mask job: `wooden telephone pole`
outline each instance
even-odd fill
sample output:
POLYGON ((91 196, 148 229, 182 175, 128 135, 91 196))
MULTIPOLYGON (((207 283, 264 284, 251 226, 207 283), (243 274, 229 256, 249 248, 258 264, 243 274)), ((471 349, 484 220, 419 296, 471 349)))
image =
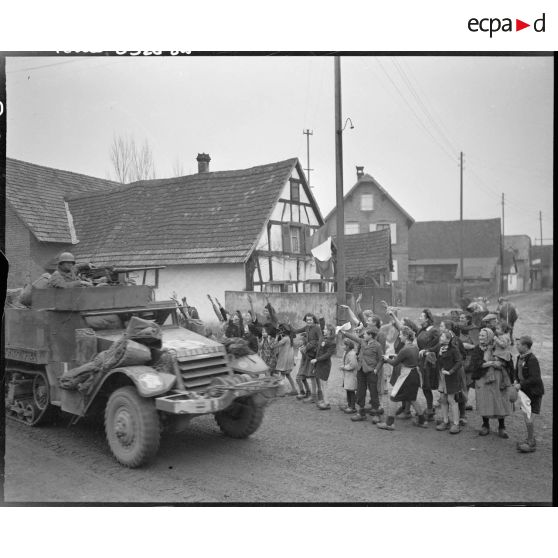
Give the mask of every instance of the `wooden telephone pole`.
POLYGON ((463 152, 460 152, 460 297, 463 298, 464 296, 464 271, 463 242, 463 152))
POLYGON ((305 129, 307 130, 303 130, 303 134, 307 136, 307 168, 305 169, 307 173, 307 183, 309 187, 311 187, 310 182, 310 173, 313 169, 310 168, 310 135, 313 135, 313 130, 305 129))
POLYGON ((341 93, 341 78, 340 57, 335 55, 334 62, 335 104, 335 145, 336 167, 336 217, 337 233, 336 237, 337 257, 336 275, 337 287, 337 304, 346 304, 345 273, 344 227, 343 173, 342 134, 341 93))

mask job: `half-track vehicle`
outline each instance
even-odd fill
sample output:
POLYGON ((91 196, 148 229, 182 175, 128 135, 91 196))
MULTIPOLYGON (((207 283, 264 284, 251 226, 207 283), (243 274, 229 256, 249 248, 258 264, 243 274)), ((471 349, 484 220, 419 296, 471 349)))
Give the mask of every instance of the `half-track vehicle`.
POLYGON ((256 354, 235 359, 227 354, 224 345, 178 325, 175 301, 153 301, 151 287, 143 285, 61 289, 33 289, 31 306, 27 308, 5 308, 5 405, 7 416, 31 426, 47 423, 62 411, 72 416, 71 423, 87 416, 103 415, 107 442, 116 460, 127 467, 138 467, 153 458, 158 451, 161 432, 167 429, 181 432, 193 418, 212 413, 223 434, 242 439, 255 432, 262 423, 265 405, 275 394, 277 380, 264 375, 268 368, 256 354), (130 327, 139 325, 143 330, 138 337, 130 327))

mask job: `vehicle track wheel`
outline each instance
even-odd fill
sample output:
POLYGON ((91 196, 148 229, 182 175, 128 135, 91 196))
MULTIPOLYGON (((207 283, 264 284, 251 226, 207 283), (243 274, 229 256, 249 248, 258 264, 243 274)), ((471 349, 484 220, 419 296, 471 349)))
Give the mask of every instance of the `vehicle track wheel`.
POLYGON ((233 438, 246 438, 255 432, 262 423, 264 414, 264 406, 256 404, 253 396, 246 396, 235 399, 231 405, 225 410, 215 413, 215 419, 219 427, 224 434, 233 438))
POLYGON ((30 423, 34 426, 51 422, 57 416, 58 408, 52 405, 50 399, 50 389, 46 373, 41 371, 34 376, 32 385, 34 412, 34 420, 30 423))
POLYGON ((114 391, 110 396, 105 409, 105 429, 107 441, 114 456, 121 464, 131 468, 138 467, 152 459, 158 451, 160 439, 159 417, 156 409, 153 400, 140 397, 133 386, 125 386, 114 391))

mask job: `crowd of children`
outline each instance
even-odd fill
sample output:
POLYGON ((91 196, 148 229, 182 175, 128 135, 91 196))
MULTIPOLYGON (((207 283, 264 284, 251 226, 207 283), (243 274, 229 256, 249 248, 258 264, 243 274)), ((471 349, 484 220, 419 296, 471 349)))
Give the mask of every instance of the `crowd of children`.
POLYGON ((208 295, 217 316, 222 319, 224 337, 242 337, 253 352, 257 352, 267 365, 271 375, 280 375, 288 387, 286 393, 304 402, 314 402, 319 410, 329 410, 328 383, 338 340, 342 339, 344 351, 340 366, 347 404, 341 408, 355 422, 368 420, 367 414, 372 415, 372 423, 382 430, 395 430, 396 417, 403 419, 412 418, 411 407, 415 412, 413 424, 424 429, 435 420, 434 391, 438 391, 439 415, 435 429, 457 435, 467 423, 468 397, 471 387, 475 390, 476 408, 483 421, 478 435, 485 436, 490 433, 490 418, 498 419, 498 437, 507 438, 505 418, 510 415, 519 391, 527 431, 527 439, 517 444, 517 449, 525 454, 535 451, 535 418, 539 413, 544 390, 538 361, 531 351, 533 340, 527 335, 517 341, 518 361, 513 363, 512 346, 513 340, 507 324, 494 315, 488 315, 480 326, 472 326, 470 314, 461 313, 456 320, 445 319, 437 325, 429 308, 422 311, 416 324, 408 318, 399 319, 396 310, 383 303, 384 322, 371 311, 360 309, 361 297, 357 298, 355 311, 344 305, 349 319, 344 326, 336 328, 311 313, 305 314, 301 328, 294 329, 288 323, 279 323, 276 312, 267 298, 262 320, 258 319, 249 296, 250 311, 229 313, 208 295), (425 408, 416 400, 420 388, 426 402, 425 408), (296 384, 291 375, 297 364, 296 384), (368 393, 370 406, 365 406, 368 393))

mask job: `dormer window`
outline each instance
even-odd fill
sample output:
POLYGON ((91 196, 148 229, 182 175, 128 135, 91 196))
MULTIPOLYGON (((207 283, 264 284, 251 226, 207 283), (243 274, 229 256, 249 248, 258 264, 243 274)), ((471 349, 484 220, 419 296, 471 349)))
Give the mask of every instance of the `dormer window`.
POLYGON ((361 210, 364 211, 371 211, 374 209, 373 196, 372 194, 365 194, 361 195, 361 210))

